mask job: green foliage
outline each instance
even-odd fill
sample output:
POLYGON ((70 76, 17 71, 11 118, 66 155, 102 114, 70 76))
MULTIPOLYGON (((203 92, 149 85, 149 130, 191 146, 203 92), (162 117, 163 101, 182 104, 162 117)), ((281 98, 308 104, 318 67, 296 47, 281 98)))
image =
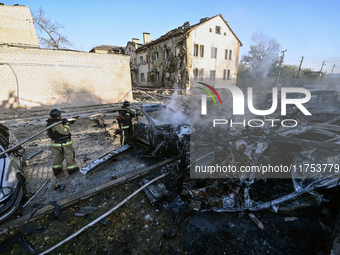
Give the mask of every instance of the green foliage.
POLYGON ((242 65, 239 66, 239 71, 240 77, 262 77, 275 76, 279 62, 279 52, 281 47, 279 43, 275 40, 269 41, 263 41, 256 45, 251 45, 249 50, 246 54, 241 57, 241 61, 242 65))
POLYGON ((296 78, 298 71, 299 67, 296 65, 282 65, 280 75, 281 78, 296 78))

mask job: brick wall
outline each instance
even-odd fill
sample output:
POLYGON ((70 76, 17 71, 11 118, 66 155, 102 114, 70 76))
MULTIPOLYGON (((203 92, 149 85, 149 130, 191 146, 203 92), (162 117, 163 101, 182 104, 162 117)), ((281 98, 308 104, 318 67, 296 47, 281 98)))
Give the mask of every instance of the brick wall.
POLYGON ((7 108, 11 106, 13 101, 19 90, 19 95, 20 103, 30 108, 34 107, 69 106, 76 106, 100 104, 112 103, 117 102, 123 98, 132 100, 131 82, 130 71, 129 56, 110 54, 101 54, 59 50, 52 50, 24 47, 17 47, 4 45, 0 45, 0 106, 7 108), (16 76, 18 81, 17 87, 16 76))
POLYGON ((39 46, 38 40, 32 18, 30 10, 27 6, 16 6, 0 5, 0 44, 4 43, 9 44, 20 44, 34 46, 39 46))

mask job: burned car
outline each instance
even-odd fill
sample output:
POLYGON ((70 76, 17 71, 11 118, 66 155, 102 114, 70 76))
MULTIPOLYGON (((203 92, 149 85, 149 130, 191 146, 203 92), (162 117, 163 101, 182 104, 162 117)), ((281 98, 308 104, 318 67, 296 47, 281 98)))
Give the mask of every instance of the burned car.
POLYGON ((133 138, 137 141, 153 149, 150 156, 162 155, 166 154, 177 155, 179 154, 184 144, 189 141, 190 127, 188 121, 189 118, 180 112, 177 112, 167 106, 156 104, 146 104, 142 105, 129 107, 135 112, 136 116, 132 122, 132 126, 133 138))
MULTIPOLYGON (((21 170, 21 163, 20 154, 17 150, 1 155, 0 158, 0 171, 1 175, 0 190, 0 221, 2 221, 14 214, 18 210, 20 203, 26 196, 25 179, 21 170)), ((14 136, 6 126, 0 124, 0 153, 6 150, 11 147, 12 143, 16 140, 14 136)))

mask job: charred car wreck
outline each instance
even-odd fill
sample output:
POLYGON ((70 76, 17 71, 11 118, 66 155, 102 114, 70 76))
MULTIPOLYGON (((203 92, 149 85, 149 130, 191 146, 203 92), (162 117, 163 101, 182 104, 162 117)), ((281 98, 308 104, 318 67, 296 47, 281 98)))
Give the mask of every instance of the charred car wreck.
MULTIPOLYGON (((339 154, 340 146, 340 113, 338 92, 328 93, 318 90, 312 90, 312 101, 306 107, 312 112, 312 116, 303 116, 298 109, 291 107, 287 110, 289 117, 300 123, 294 127, 287 128, 278 125, 266 123, 262 126, 257 128, 252 128, 240 126, 229 127, 221 126, 213 127, 208 125, 197 127, 192 124, 190 160, 190 166, 180 173, 181 196, 191 200, 190 205, 192 210, 199 211, 231 212, 256 211, 267 209, 276 212, 290 214, 299 213, 304 207, 317 206, 328 199, 324 192, 339 185, 340 171, 340 158, 339 154), (215 166, 228 166, 229 170, 220 175, 212 175, 207 169, 206 165, 215 166), (189 167, 193 176, 189 176, 189 167), (200 170, 199 176, 194 174, 200 170)), ((268 109, 271 105, 270 94, 262 94, 262 100, 258 100, 257 109, 268 109)), ((279 108, 272 116, 272 119, 282 119, 279 108)), ((256 116, 255 119, 260 119, 264 116, 256 116)))
POLYGON ((153 157, 156 156, 171 156, 180 154, 184 144, 189 141, 190 129, 189 123, 181 122, 174 122, 171 117, 176 115, 176 112, 172 109, 166 106, 157 104, 144 104, 139 106, 131 106, 130 108, 135 112, 136 116, 132 122, 132 131, 134 140, 147 146, 150 148, 149 156, 153 157))

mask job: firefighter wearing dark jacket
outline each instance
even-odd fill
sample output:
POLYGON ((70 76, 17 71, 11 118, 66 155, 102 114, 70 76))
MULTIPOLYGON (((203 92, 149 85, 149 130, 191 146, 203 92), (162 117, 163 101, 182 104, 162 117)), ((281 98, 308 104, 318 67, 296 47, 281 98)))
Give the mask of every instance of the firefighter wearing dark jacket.
POLYGON ((129 144, 131 139, 132 129, 132 118, 136 115, 127 108, 130 104, 129 102, 125 100, 122 107, 123 108, 127 110, 123 110, 119 111, 119 123, 121 131, 121 145, 129 144))
POLYGON ((69 173, 69 174, 73 174, 80 169, 75 165, 75 155, 71 139, 70 127, 67 119, 61 119, 61 112, 59 108, 56 108, 51 110, 49 114, 52 117, 47 120, 47 126, 48 126, 56 122, 62 121, 62 123, 58 124, 47 130, 48 135, 51 139, 51 151, 54 156, 52 167, 55 176, 59 174, 62 170, 62 163, 65 158, 67 168, 69 173))

